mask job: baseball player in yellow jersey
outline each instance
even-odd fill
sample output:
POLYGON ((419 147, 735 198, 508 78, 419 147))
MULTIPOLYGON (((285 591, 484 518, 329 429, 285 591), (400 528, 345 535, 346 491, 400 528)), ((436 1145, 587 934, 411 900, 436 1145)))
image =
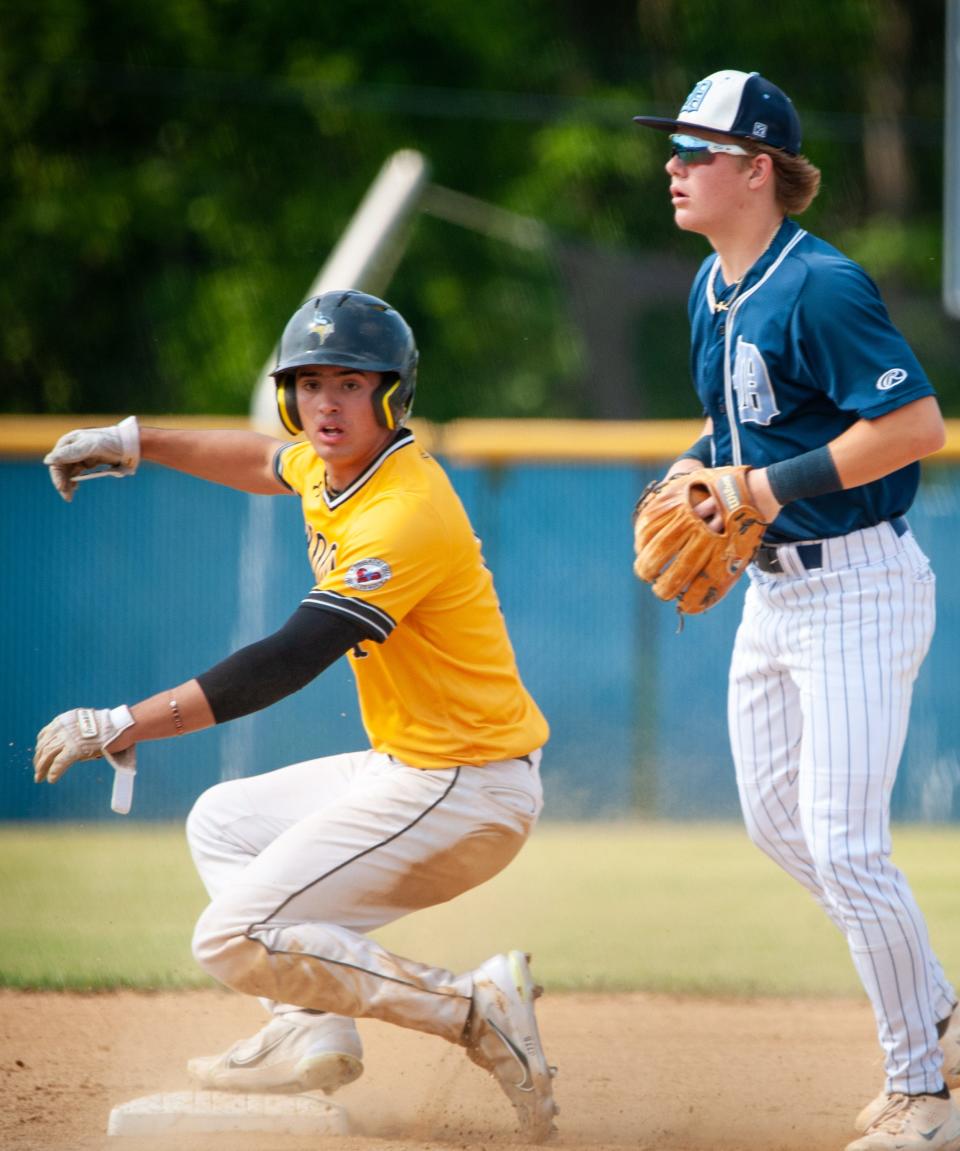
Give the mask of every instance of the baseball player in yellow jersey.
POLYGON ((539 763, 548 725, 521 681, 492 582, 466 514, 443 471, 403 425, 415 391, 417 352, 410 327, 387 303, 357 291, 335 291, 313 298, 296 311, 284 331, 276 372, 278 407, 287 429, 306 438, 293 444, 250 432, 163 430, 140 426, 132 416, 115 427, 78 430, 63 436, 46 459, 55 486, 67 500, 91 468, 129 476, 144 459, 253 493, 300 495, 315 585, 278 632, 237 652, 196 678, 128 707, 67 710, 37 736, 35 779, 55 782, 74 761, 104 756, 121 772, 134 770, 137 743, 191 732, 261 709, 302 687, 345 653, 353 668, 370 749, 312 760, 215 786, 200 796, 187 820, 188 842, 211 901, 194 930, 194 953, 202 968, 227 986, 262 999, 272 1016, 263 1029, 220 1055, 193 1059, 188 1071, 203 1088, 244 1091, 334 1091, 362 1074, 362 1049, 354 1018, 377 1018, 461 1043, 472 1060, 493 1074, 516 1109, 524 1138, 540 1142, 550 1133, 556 1108, 534 1011, 535 989, 526 957, 519 952, 497 955, 472 972, 457 974, 392 955, 366 934, 418 908, 444 902, 490 878, 515 857, 542 809, 539 763))

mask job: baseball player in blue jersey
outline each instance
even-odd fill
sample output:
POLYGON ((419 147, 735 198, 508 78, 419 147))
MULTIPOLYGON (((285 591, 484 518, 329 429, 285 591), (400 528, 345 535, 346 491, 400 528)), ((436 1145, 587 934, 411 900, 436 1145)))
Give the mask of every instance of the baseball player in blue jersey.
MULTIPOLYGON (((677 227, 706 236, 713 249, 694 280, 689 300, 692 374, 706 417, 702 436, 669 470, 684 473, 704 466, 747 465, 750 494, 768 528, 753 564, 729 674, 728 721, 742 810, 751 839, 812 893, 847 939, 855 967, 873 1006, 887 1073, 883 1091, 855 1120, 860 1135, 846 1151, 956 1151, 960 1146, 960 1116, 948 1089, 960 1085, 960 1019, 956 995, 931 948, 924 920, 905 878, 891 862, 890 797, 907 730, 912 688, 934 630, 934 576, 906 521, 919 481, 919 459, 944 445, 944 427, 933 388, 862 268, 789 218, 803 212, 818 191, 820 173, 801 153, 800 121, 788 96, 757 73, 721 70, 697 83, 675 119, 641 116, 638 123, 670 133, 669 188, 677 227)), ((712 498, 697 509, 713 527, 717 516, 712 498)))

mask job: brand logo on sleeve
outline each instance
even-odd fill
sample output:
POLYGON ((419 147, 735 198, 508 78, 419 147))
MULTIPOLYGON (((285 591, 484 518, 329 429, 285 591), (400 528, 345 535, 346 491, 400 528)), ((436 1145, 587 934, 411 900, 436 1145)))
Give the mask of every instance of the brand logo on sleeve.
POLYGON ((875 385, 877 389, 882 391, 889 390, 895 387, 906 380, 908 375, 907 371, 901 368, 894 368, 887 371, 879 377, 875 385))
POLYGON ((382 585, 391 578, 392 572, 388 563, 378 559, 372 558, 360 561, 350 566, 344 576, 344 581, 347 586, 357 590, 367 591, 373 590, 382 585))

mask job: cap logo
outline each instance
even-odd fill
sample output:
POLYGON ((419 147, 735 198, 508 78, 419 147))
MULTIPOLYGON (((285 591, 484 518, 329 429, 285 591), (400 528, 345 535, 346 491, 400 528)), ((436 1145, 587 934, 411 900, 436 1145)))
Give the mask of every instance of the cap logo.
POLYGON ((322 313, 318 313, 315 317, 309 328, 310 333, 316 335, 320 345, 324 344, 327 338, 335 332, 335 323, 322 313))
POLYGON ((384 584, 392 575, 392 570, 387 562, 374 558, 361 561, 350 566, 344 576, 344 581, 347 586, 359 590, 373 590, 384 584))
POLYGON ((752 135, 761 139, 765 139, 768 131, 768 124, 761 122, 755 122, 752 129, 752 135))
POLYGON ((688 96, 681 108, 680 113, 681 114, 697 111, 701 106, 712 84, 712 80, 704 79, 697 83, 688 96))

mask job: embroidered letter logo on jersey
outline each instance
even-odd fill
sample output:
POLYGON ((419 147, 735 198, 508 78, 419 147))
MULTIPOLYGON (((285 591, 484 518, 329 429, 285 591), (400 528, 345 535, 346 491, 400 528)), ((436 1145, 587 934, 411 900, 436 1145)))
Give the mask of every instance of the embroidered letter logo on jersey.
POLYGON ((733 375, 733 382, 737 395, 739 419, 741 423, 755 423, 768 426, 779 411, 767 368, 759 349, 756 345, 738 338, 733 375))
POLYGON ((308 524, 306 527, 308 559, 317 584, 321 583, 326 576, 336 567, 337 542, 330 543, 322 533, 308 524))
POLYGON ((906 380, 908 375, 907 371, 901 368, 894 368, 887 371, 880 376, 876 383, 877 390, 890 390, 906 380))
POLYGON ((351 565, 344 576, 344 581, 347 586, 362 591, 373 590, 382 585, 391 578, 392 572, 388 563, 378 559, 367 559, 351 565))

